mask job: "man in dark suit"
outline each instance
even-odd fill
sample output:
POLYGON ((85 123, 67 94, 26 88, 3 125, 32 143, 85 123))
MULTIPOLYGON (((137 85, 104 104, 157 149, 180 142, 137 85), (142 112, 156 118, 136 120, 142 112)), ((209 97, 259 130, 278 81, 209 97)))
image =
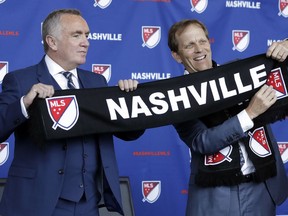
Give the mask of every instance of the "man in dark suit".
MULTIPOLYGON (((257 155, 250 149, 248 131, 256 127, 254 119, 265 111, 276 102, 275 92, 271 86, 263 85, 250 101, 247 107, 241 110, 236 106, 196 120, 189 121, 174 125, 180 137, 190 149, 192 154, 188 199, 186 210, 186 216, 221 216, 225 215, 242 216, 246 215, 261 216, 274 216, 276 212, 276 206, 284 202, 288 195, 288 182, 283 163, 279 151, 278 146, 268 125, 261 127, 259 135, 266 141, 263 136, 265 130, 268 143, 272 150, 266 155, 257 155), (224 160, 220 160, 222 156, 227 158, 224 160)), ((168 42, 173 58, 184 66, 186 74, 198 72, 218 66, 213 60, 207 27, 197 20, 183 20, 174 24, 169 31, 168 42)), ((288 40, 271 44, 266 55, 283 62, 288 56, 288 40)))
MULTIPOLYGON (((5 77, 2 84, 3 89, 0 95, 0 141, 5 141, 14 131, 15 139, 15 147, 14 158, 11 165, 0 206, 0 215, 11 216, 98 216, 98 205, 105 205, 109 211, 116 211, 123 215, 118 170, 115 155, 112 134, 102 134, 65 139, 48 141, 41 147, 29 136, 29 108, 35 98, 44 98, 53 96, 55 90, 71 88, 94 88, 107 86, 107 82, 103 76, 79 69, 78 66, 85 63, 89 43, 87 37, 89 33, 89 27, 78 10, 65 9, 52 12, 44 21, 42 31, 45 55, 41 61, 36 65, 9 73, 5 77), (70 77, 65 77, 63 71, 70 73, 70 77)), ((137 82, 133 80, 120 80, 119 87, 123 90, 129 91, 137 89, 137 82)), ((142 135, 144 131, 134 131, 115 135, 120 138, 126 140, 133 140, 142 135)))

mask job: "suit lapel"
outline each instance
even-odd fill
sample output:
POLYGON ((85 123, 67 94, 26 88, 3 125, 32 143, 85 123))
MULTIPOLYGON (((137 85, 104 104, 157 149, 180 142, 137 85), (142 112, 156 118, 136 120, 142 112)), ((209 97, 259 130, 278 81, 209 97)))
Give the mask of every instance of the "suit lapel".
MULTIPOLYGON (((56 91, 57 90, 61 90, 61 88, 53 78, 50 74, 47 67, 46 63, 43 57, 39 64, 38 63, 37 73, 37 77, 38 81, 44 84, 51 85, 53 85, 56 91)), ((79 83, 82 88, 91 88, 95 87, 95 83, 92 82, 89 78, 89 76, 85 76, 85 73, 81 73, 82 69, 77 68, 78 78, 80 83, 79 83)))
POLYGON ((80 86, 83 88, 92 88, 93 86, 91 82, 91 79, 90 81, 88 76, 85 76, 85 72, 81 72, 81 69, 77 68, 77 72, 80 86))
POLYGON ((54 79, 50 74, 47 67, 46 63, 43 56, 43 58, 38 65, 37 72, 37 77, 39 82, 45 84, 49 85, 53 85, 56 91, 57 90, 61 90, 60 86, 57 83, 54 79))

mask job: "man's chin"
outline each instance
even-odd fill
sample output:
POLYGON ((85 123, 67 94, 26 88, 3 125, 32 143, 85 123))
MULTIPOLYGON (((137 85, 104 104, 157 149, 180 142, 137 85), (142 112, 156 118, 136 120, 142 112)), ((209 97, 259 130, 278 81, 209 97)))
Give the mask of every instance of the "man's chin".
POLYGON ((209 66, 202 66, 198 68, 197 67, 198 71, 202 71, 207 70, 213 68, 209 66))
POLYGON ((86 58, 84 59, 82 59, 78 61, 78 64, 81 65, 86 63, 86 58))

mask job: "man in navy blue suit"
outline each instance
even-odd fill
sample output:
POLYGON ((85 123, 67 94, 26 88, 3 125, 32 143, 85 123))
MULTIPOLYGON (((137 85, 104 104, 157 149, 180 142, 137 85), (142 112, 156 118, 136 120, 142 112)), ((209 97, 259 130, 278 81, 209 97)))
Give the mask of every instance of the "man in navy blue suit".
MULTIPOLYGON (((276 102, 275 92, 271 86, 263 85, 250 101, 248 106, 244 108, 237 106, 224 110, 199 119, 185 122, 174 125, 180 137, 190 149, 192 154, 188 199, 186 210, 186 216, 245 216, 274 216, 276 212, 276 206, 285 201, 288 195, 288 182, 284 167, 277 144, 270 129, 269 125, 257 126, 254 119, 263 113, 276 102), (257 154, 251 148, 248 134, 255 132, 262 138, 265 145, 269 144, 270 149, 267 154, 257 154)), ((204 24, 196 20, 183 20, 174 24, 169 31, 168 42, 173 58, 184 66, 186 74, 199 72, 218 66, 212 59, 212 53, 208 35, 208 31, 204 24)), ((274 43, 268 48, 266 56, 283 62, 288 56, 288 40, 281 42, 274 43)))
MULTIPOLYGON (((42 29, 44 48, 46 54, 38 64, 6 74, 2 84, 2 91, 0 95, 0 142, 5 141, 14 131, 15 141, 15 147, 14 158, 11 165, 0 206, 0 216, 99 216, 98 206, 103 205, 110 211, 116 211, 123 215, 118 170, 115 155, 112 134, 105 134, 93 135, 57 140, 47 141, 44 147, 40 147, 29 135, 29 108, 35 98, 44 98, 53 96, 55 90, 71 88, 94 88, 107 86, 107 82, 103 76, 79 69, 78 66, 85 63, 89 44, 87 37, 89 33, 89 27, 78 10, 68 9, 53 11, 44 21, 42 29), (68 80, 64 75, 63 71, 70 73, 72 80, 68 80)), ((120 80, 119 85, 120 90, 131 91, 137 89, 137 80, 120 80)), ((136 139, 142 135, 144 131, 136 131, 116 134, 116 136, 127 141, 136 139)))

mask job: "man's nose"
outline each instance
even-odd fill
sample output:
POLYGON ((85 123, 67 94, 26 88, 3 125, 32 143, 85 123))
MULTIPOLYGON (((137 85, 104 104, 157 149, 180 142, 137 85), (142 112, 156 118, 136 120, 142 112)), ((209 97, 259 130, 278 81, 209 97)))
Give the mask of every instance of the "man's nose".
POLYGON ((83 46, 88 47, 90 44, 88 39, 85 35, 82 42, 82 44, 83 46))
POLYGON ((195 45, 194 49, 195 47, 194 51, 197 52, 201 52, 203 48, 202 47, 200 44, 195 44, 195 45))

